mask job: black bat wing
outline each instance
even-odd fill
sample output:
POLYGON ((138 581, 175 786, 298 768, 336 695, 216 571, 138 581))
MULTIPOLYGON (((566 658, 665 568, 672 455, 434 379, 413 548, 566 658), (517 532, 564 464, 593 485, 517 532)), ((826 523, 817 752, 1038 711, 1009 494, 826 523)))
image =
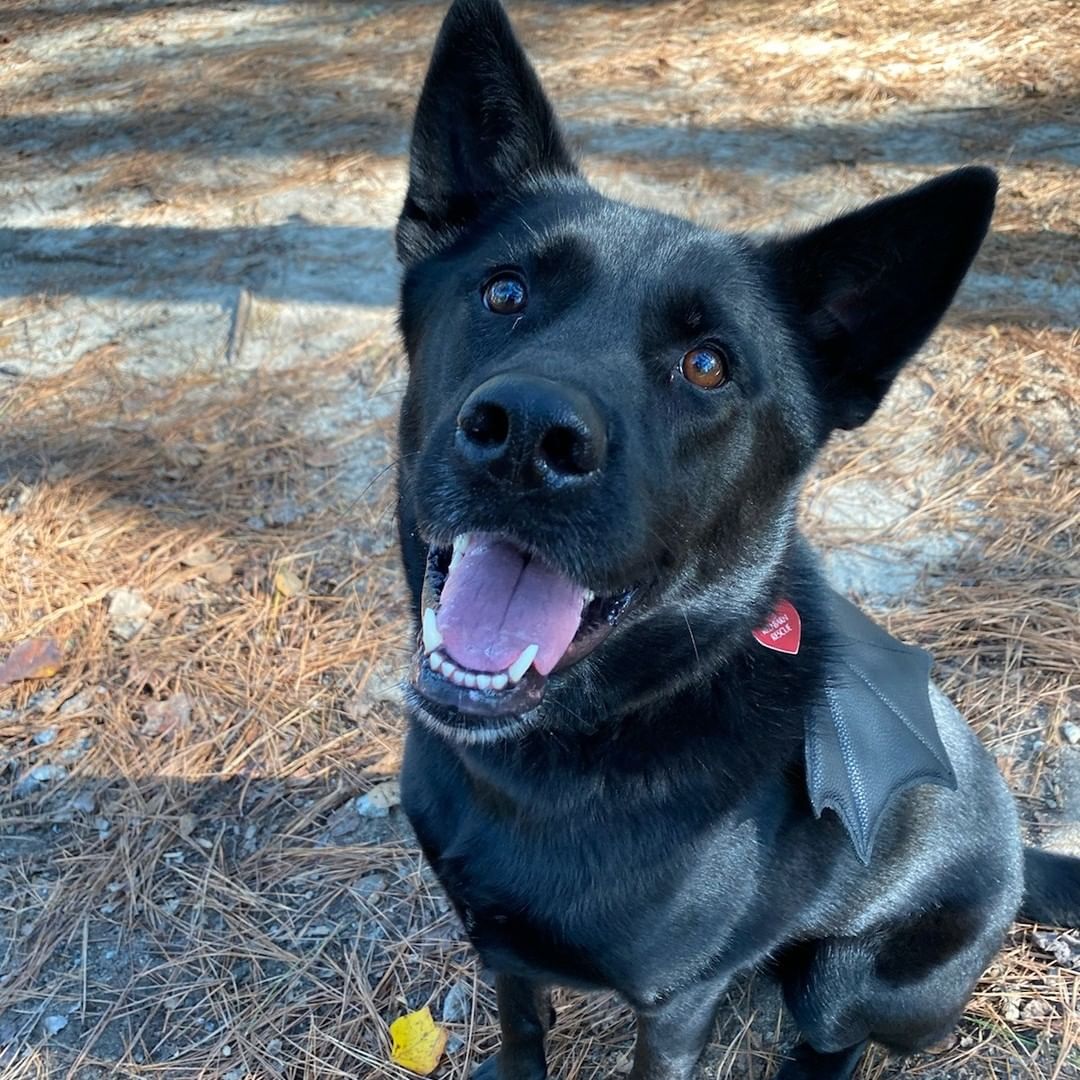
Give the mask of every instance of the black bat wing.
POLYGON ((813 710, 807 723, 806 758, 809 793, 814 810, 818 817, 828 806, 840 817, 862 862, 869 863, 879 826, 896 797, 910 787, 928 783, 956 789, 956 777, 936 725, 929 697, 930 655, 898 641, 839 594, 834 594, 830 610, 837 653, 830 665, 823 703, 813 710))

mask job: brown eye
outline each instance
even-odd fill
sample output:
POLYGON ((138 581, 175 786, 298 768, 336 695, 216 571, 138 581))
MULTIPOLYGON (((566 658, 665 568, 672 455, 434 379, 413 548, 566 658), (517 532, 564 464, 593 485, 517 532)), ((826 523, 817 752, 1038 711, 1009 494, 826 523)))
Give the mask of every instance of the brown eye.
POLYGON ((681 372, 690 383, 700 388, 709 390, 717 388, 726 382, 728 375, 728 358, 723 349, 714 345, 703 345, 688 351, 683 357, 681 363, 681 372))
POLYGON ((483 290, 483 301, 488 310, 498 314, 517 314, 525 308, 527 297, 525 286, 521 278, 516 275, 503 273, 496 276, 488 281, 483 290))

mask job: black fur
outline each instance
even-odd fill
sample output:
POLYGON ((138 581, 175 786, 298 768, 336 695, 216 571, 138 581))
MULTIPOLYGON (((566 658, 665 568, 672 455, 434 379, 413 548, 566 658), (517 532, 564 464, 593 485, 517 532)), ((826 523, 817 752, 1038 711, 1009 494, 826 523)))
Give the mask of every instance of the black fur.
MULTIPOLYGON (((831 647, 822 574, 792 522, 800 481, 830 431, 866 422, 898 372, 944 314, 987 229, 997 181, 988 169, 964 168, 790 240, 730 236, 604 198, 580 178, 540 85, 496 0, 457 0, 444 23, 419 103, 397 249, 405 268, 400 319, 411 368, 400 424, 399 533, 417 620, 429 554, 468 529, 506 534, 600 595, 637 590, 623 620, 594 653, 550 678, 541 704, 520 715, 483 720, 413 694, 402 798, 421 843, 484 960, 496 971, 504 1049, 481 1070, 499 1078, 543 1076, 548 984, 616 988, 639 1014, 635 1079, 688 1077, 707 1037, 717 1000, 731 977, 772 959, 804 1038, 782 1077, 850 1077, 868 1039, 908 1052, 933 1042, 953 1023, 1018 908, 1023 870, 1015 813, 989 758, 958 721, 947 734, 959 791, 919 788, 904 795, 881 829, 869 867, 861 865, 834 815, 813 816, 802 757, 806 711, 819 697, 831 647), (461 458, 456 441, 463 402, 489 378, 528 374, 573 391, 606 425, 606 457, 584 482, 561 486, 479 473, 461 458), (803 617, 803 648, 793 657, 762 650, 750 637, 780 597, 790 599, 803 617), (679 375, 681 355, 706 341, 724 350, 730 368, 727 384, 706 392, 679 375), (519 319, 491 313, 480 299, 485 281, 510 267, 528 283, 528 306, 519 319)), ((1073 918, 1080 900, 1076 864, 1037 857, 1028 914, 1073 918)))

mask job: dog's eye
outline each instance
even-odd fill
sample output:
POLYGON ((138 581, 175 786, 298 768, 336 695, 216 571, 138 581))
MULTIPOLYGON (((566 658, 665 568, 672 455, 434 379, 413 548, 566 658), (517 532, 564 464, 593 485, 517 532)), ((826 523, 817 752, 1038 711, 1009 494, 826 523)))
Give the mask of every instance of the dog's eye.
POLYGON ((702 389, 714 389, 724 384, 728 377, 728 358, 726 352, 719 346, 711 344, 696 347, 685 354, 681 362, 681 372, 690 383, 702 389))
POLYGON ((525 308, 527 297, 525 285, 522 279, 516 275, 507 273, 500 273, 485 284, 483 291, 483 301, 488 310, 498 314, 517 314, 525 308))

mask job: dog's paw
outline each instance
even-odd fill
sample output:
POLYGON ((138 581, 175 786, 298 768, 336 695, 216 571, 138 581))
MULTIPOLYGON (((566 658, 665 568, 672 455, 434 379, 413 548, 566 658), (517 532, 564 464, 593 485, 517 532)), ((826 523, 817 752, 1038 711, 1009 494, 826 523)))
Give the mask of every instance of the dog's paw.
POLYGON ((547 1080, 547 1069, 539 1065, 524 1061, 511 1062, 504 1059, 500 1051, 479 1065, 472 1071, 470 1080, 547 1080))

